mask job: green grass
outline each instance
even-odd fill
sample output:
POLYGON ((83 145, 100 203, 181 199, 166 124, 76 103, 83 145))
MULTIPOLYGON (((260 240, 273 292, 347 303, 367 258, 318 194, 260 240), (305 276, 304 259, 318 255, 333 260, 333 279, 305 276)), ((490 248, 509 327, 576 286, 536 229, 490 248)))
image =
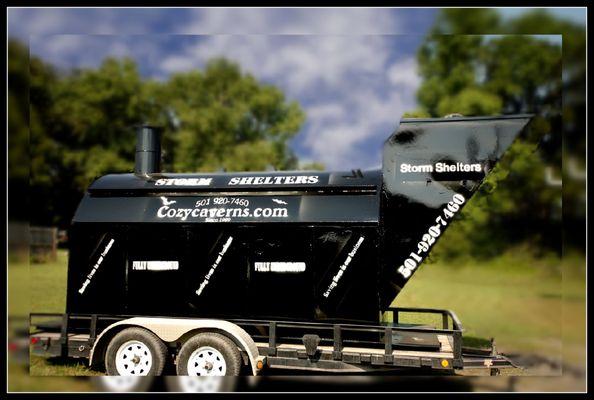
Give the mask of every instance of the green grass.
MULTIPOLYGON (((61 313, 65 311, 66 291, 67 251, 58 251, 57 261, 40 264, 31 264, 22 261, 10 260, 7 271, 8 285, 8 317, 26 317, 32 312, 52 312, 61 313)), ((65 360, 57 358, 48 359, 36 356, 30 356, 29 365, 9 358, 8 369, 8 390, 13 391, 89 391, 94 389, 88 380, 75 378, 75 376, 88 376, 100 374, 87 368, 80 362, 71 359, 65 360)))
MULTIPOLYGON (((392 305, 399 306, 445 308, 455 311, 464 325, 468 342, 484 343, 487 338, 495 337, 499 351, 538 354, 559 358, 562 350, 566 360, 581 362, 584 356, 585 336, 585 271, 580 256, 570 257, 562 264, 553 260, 536 260, 526 254, 517 251, 487 262, 467 262, 463 265, 439 262, 423 264, 392 305)), ((10 263, 8 268, 9 300, 9 315, 26 315, 30 312, 63 312, 65 308, 67 252, 60 251, 56 262, 42 264, 10 263)), ((78 362, 32 357, 30 361, 30 373, 37 376, 76 375, 97 375, 78 362)), ((28 382, 30 378, 16 378, 15 382, 28 382)))
POLYGON ((66 391, 73 392, 83 392, 95 390, 89 381, 86 379, 69 376, 61 376, 57 375, 51 376, 37 376, 30 374, 25 366, 15 363, 8 362, 8 390, 12 392, 62 392, 66 391))
POLYGON ((90 369, 85 366, 85 361, 81 359, 60 358, 58 357, 46 358, 38 356, 30 356, 30 376, 100 376, 104 374, 90 369))
POLYGON ((10 316, 27 316, 32 312, 48 312, 63 313, 65 309, 67 276, 67 262, 68 252, 59 249, 56 261, 41 264, 17 263, 9 263, 8 272, 8 312, 10 316))
POLYGON ((515 252, 488 262, 476 263, 469 262, 459 266, 436 262, 423 265, 393 303, 394 306, 445 308, 453 310, 463 323, 466 335, 470 337, 486 338, 495 337, 499 351, 537 353, 560 358, 563 340, 569 339, 569 343, 578 343, 585 339, 585 329, 573 328, 585 318, 585 282, 575 259, 565 267, 559 262, 533 259, 515 252))

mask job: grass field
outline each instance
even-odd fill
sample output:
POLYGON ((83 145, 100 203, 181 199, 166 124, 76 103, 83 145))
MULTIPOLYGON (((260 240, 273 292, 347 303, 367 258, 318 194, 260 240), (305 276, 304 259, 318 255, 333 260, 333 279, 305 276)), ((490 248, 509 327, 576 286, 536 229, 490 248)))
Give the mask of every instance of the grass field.
POLYGON ((67 251, 60 250, 56 262, 50 262, 42 264, 31 264, 25 263, 9 264, 8 275, 9 286, 8 299, 8 309, 9 315, 20 316, 26 316, 32 312, 52 312, 61 313, 65 310, 67 275, 67 251))
POLYGON ((400 306, 424 306, 434 308, 447 308, 453 310, 458 316, 466 329, 465 335, 481 337, 495 337, 501 350, 514 351, 538 351, 545 342, 547 347, 553 342, 561 340, 562 297, 562 280, 561 270, 533 261, 529 263, 502 259, 479 265, 469 264, 457 267, 442 264, 424 265, 397 298, 393 305, 400 306))
MULTIPOLYGON (((482 338, 495 337, 499 351, 511 353, 528 353, 556 359, 563 355, 568 362, 581 363, 585 356, 583 352, 585 340, 585 291, 584 269, 578 257, 571 257, 564 264, 534 259, 516 251, 488 262, 457 265, 436 262, 424 264, 393 304, 399 306, 447 308, 455 311, 462 321, 466 330, 465 335, 482 338)), ((9 289, 8 298, 8 315, 26 315, 30 312, 63 312, 65 305, 67 252, 61 251, 56 262, 43 264, 9 263, 8 274, 9 289)), ((37 376, 96 375, 81 364, 33 357, 30 364, 30 373, 37 376)), ((14 381, 19 388, 27 377, 14 381)))

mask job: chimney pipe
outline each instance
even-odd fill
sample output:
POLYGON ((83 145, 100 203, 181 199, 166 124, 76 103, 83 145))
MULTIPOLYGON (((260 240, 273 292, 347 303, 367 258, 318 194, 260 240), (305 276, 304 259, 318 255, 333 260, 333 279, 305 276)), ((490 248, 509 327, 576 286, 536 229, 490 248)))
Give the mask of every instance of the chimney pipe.
POLYGON ((137 138, 135 158, 135 166, 134 173, 137 175, 146 175, 160 172, 161 150, 160 135, 160 131, 157 127, 146 125, 141 125, 137 127, 137 138))

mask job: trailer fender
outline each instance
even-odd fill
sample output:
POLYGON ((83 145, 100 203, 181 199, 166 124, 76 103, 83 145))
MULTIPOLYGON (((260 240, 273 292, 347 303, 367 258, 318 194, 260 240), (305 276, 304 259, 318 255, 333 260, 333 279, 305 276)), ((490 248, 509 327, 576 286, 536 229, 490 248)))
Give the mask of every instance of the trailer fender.
POLYGON ((101 348, 104 344, 105 338, 111 336, 109 333, 114 331, 119 327, 128 327, 135 326, 144 328, 152 332, 162 340, 167 343, 171 343, 176 341, 189 332, 196 330, 211 330, 220 331, 225 334, 231 339, 243 350, 247 353, 252 371, 252 375, 257 375, 258 371, 257 366, 257 362, 263 358, 259 356, 258 348, 249 334, 242 328, 228 321, 212 319, 187 319, 165 318, 135 317, 116 322, 103 330, 96 340, 90 352, 89 360, 89 364, 93 366, 95 350, 101 348))

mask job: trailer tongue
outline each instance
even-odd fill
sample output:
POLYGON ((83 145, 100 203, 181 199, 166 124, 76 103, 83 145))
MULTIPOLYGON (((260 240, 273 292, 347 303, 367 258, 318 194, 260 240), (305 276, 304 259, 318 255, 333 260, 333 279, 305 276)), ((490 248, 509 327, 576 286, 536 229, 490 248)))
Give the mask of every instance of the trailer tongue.
POLYGON ((490 350, 463 353, 462 326, 453 312, 441 310, 389 308, 392 302, 460 211, 531 117, 521 115, 505 117, 405 120, 384 145, 382 171, 191 174, 160 173, 160 147, 157 133, 146 126, 139 129, 135 174, 105 175, 90 186, 71 221, 67 308, 57 333, 38 323, 37 349, 81 356, 105 363, 108 373, 123 374, 127 340, 143 344, 138 348, 151 354, 152 367, 140 368, 144 374, 161 374, 163 353, 174 354, 180 375, 198 371, 190 364, 204 346, 218 349, 215 356, 224 359, 225 371, 236 373, 239 350, 255 375, 264 366, 340 372, 364 371, 375 368, 423 368, 446 371, 467 367, 497 368, 511 365, 510 361, 490 350), (412 312, 441 315, 442 326, 402 325, 399 315, 412 312), (394 323, 378 324, 382 312, 392 312, 394 323))

